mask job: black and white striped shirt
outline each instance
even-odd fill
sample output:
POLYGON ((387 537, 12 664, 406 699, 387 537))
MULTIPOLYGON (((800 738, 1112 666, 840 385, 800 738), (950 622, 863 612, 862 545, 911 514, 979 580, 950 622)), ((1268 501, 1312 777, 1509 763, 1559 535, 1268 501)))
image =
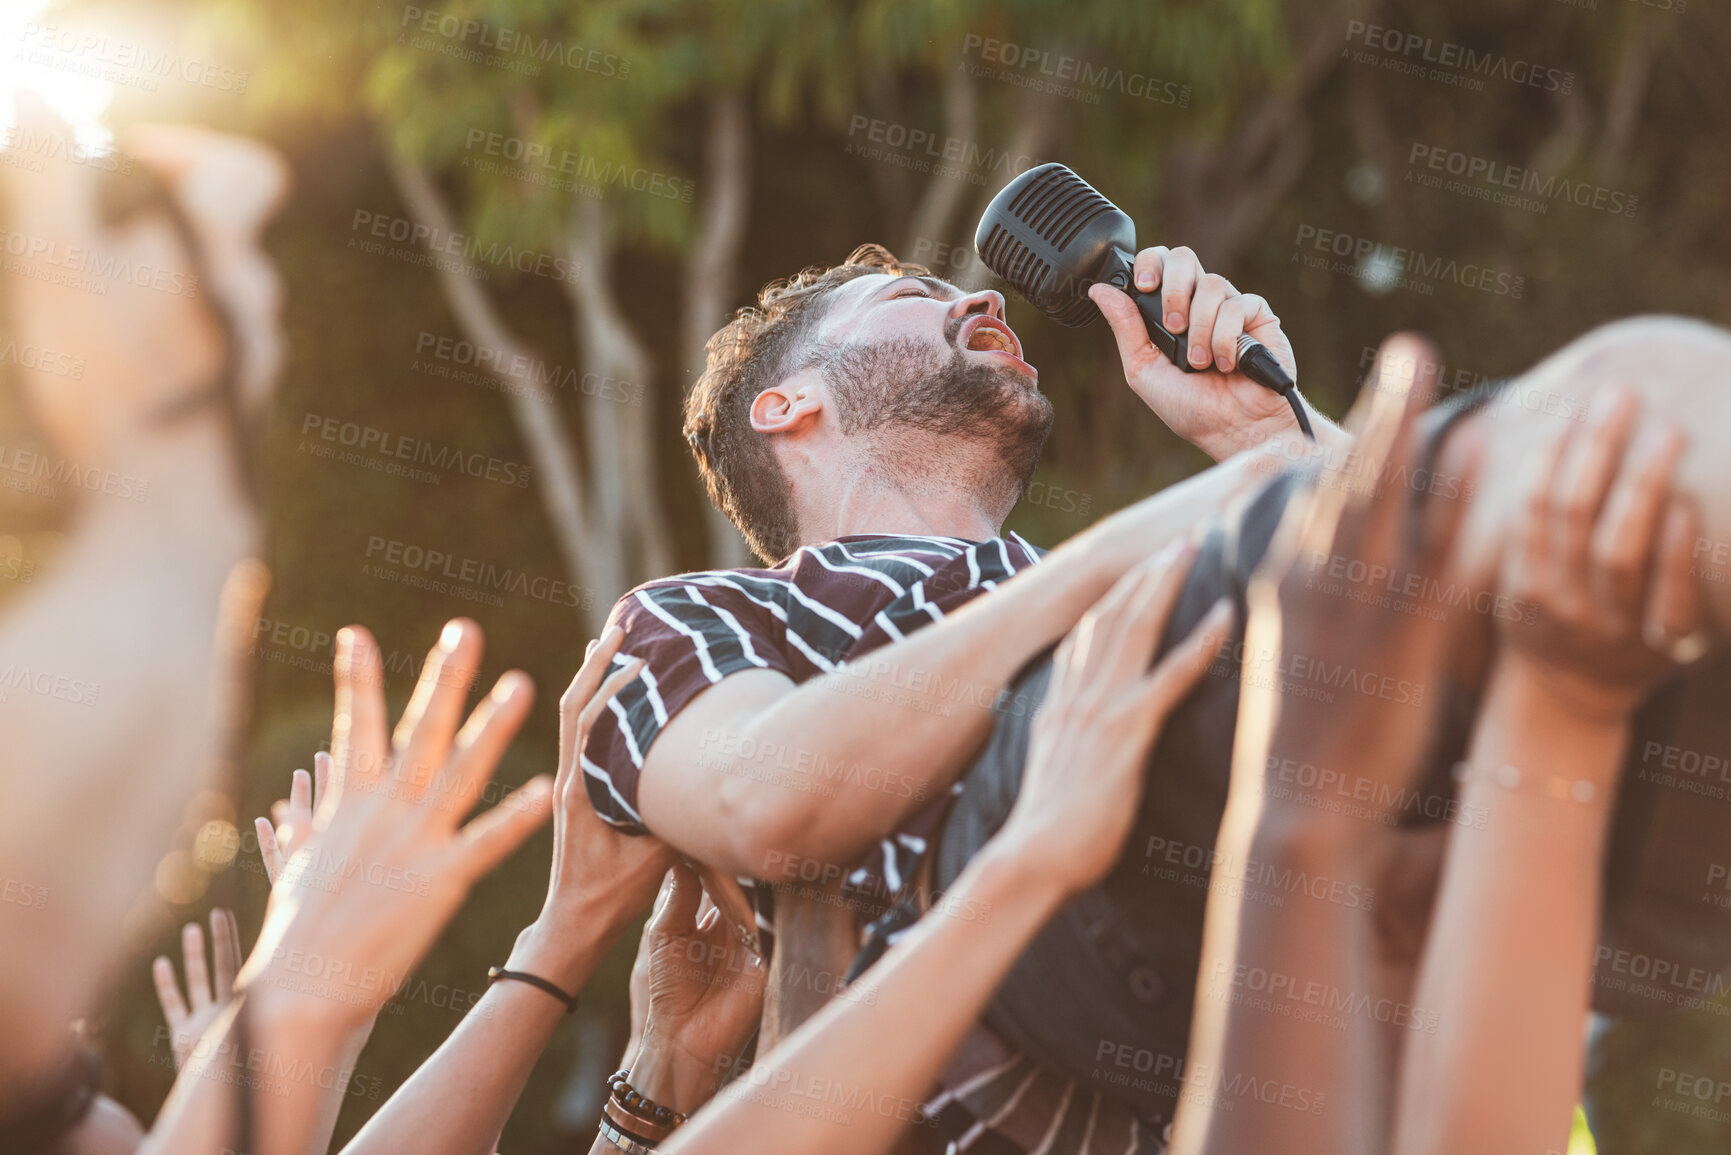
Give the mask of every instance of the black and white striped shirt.
POLYGON ((978 543, 949 537, 854 535, 802 548, 774 568, 704 571, 648 582, 617 602, 608 620, 626 631, 616 664, 633 657, 644 660, 645 668, 613 701, 590 732, 581 758, 590 797, 599 815, 621 829, 644 832, 636 791, 646 753, 669 719, 706 688, 743 669, 775 669, 797 683, 822 675, 934 622, 1039 559, 1039 552, 1016 534, 978 543))

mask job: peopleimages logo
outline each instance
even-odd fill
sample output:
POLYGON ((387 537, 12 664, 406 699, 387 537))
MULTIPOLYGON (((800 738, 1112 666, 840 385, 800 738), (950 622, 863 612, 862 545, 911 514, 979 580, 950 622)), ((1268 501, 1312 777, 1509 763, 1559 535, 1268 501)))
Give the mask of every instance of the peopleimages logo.
POLYGON ((1096 105, 1101 102, 1100 92, 1113 92, 1160 104, 1188 107, 1191 97, 1191 87, 1136 71, 1091 62, 1074 56, 969 33, 963 39, 963 67, 971 75, 986 77, 1096 105), (976 54, 984 64, 975 66, 965 59, 976 54))
POLYGON ((1585 181, 1577 181, 1447 148, 1415 141, 1409 151, 1407 181, 1543 214, 1557 200, 1576 206, 1628 217, 1635 216, 1639 197, 1585 181), (1443 175, 1462 179, 1444 181, 1443 175))
POLYGON ((4 271, 101 295, 107 295, 109 283, 119 283, 179 296, 196 296, 199 286, 197 278, 180 270, 132 260, 96 247, 65 245, 57 238, 0 229, 0 251, 5 254, 4 271))
POLYGON ((1566 94, 1574 90, 1574 73, 1521 60, 1493 51, 1481 51, 1453 42, 1355 20, 1348 20, 1345 38, 1348 44, 1362 43, 1364 50, 1343 49, 1342 56, 1358 63, 1377 63, 1384 68, 1481 92, 1486 78, 1503 80, 1517 85, 1566 94))
POLYGON ((400 23, 399 43, 418 48, 440 48, 426 38, 435 36, 447 42, 443 53, 473 62, 509 66, 512 71, 539 76, 539 64, 553 63, 575 71, 587 71, 606 78, 624 79, 630 73, 631 61, 614 54, 569 43, 560 39, 411 5, 405 6, 400 23))
POLYGON ((1301 223, 1295 236, 1293 262, 1360 278, 1368 287, 1381 292, 1404 287, 1429 296, 1437 283, 1447 283, 1517 300, 1523 296, 1525 277, 1485 264, 1465 262, 1399 246, 1386 245, 1374 239, 1301 223))
POLYGON ((19 158, 39 163, 22 165, 30 171, 44 171, 40 162, 50 160, 83 166, 121 175, 129 174, 134 168, 134 158, 116 151, 84 148, 64 133, 34 130, 26 126, 15 125, 0 132, 0 163, 19 158))
POLYGON ((191 85, 240 94, 247 92, 249 73, 182 56, 177 52, 156 49, 144 44, 68 28, 25 22, 22 29, 22 43, 14 55, 31 63, 102 79, 120 85, 155 92, 161 79, 178 79, 191 85))
MULTIPOLYGON (((383 472, 427 473, 423 471, 387 468, 399 461, 443 471, 453 469, 470 476, 520 488, 527 487, 531 478, 529 466, 388 431, 335 417, 308 412, 303 416, 300 451, 311 450, 315 456, 330 456, 346 463, 373 467, 363 455, 371 454, 386 460, 383 472), (319 446, 319 440, 350 448, 356 452, 344 454, 319 446)), ((437 479, 438 474, 429 474, 425 477, 415 476, 417 480, 437 479)))
POLYGON ((483 172, 505 170, 484 158, 492 158, 520 166, 514 175, 531 183, 556 185, 555 177, 569 177, 567 192, 579 187, 603 191, 610 186, 691 204, 696 183, 639 166, 632 167, 610 161, 598 162, 594 157, 567 149, 554 150, 544 143, 473 127, 466 133, 464 166, 483 172), (473 156, 478 151, 484 159, 477 161, 473 156))
POLYGON ((379 254, 463 273, 466 265, 484 265, 575 284, 580 270, 576 261, 542 252, 497 243, 485 244, 473 235, 450 231, 395 216, 357 208, 351 222, 351 236, 347 246, 369 254, 379 254), (410 247, 386 250, 386 241, 410 247))
POLYGON ((948 179, 960 179, 979 186, 985 183, 985 174, 994 174, 1006 181, 1039 163, 1033 157, 900 123, 856 114, 849 119, 847 153, 948 179))

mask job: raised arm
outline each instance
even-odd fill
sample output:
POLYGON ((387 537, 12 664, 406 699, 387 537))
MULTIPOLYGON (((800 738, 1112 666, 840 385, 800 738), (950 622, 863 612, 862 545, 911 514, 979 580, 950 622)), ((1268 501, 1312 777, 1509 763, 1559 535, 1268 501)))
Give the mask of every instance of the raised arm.
POLYGON ((1405 1155, 1448 1151, 1527 1152, 1564 1148, 1581 1085, 1607 831, 1635 708, 1674 668, 1667 651, 1697 629, 1699 613, 1690 560, 1700 533, 1693 502, 1673 498, 1672 485, 1685 443, 1679 431, 1659 421, 1638 430, 1636 397, 1624 389, 1600 394, 1585 424, 1568 424, 1555 436, 1504 567, 1503 592, 1535 609, 1530 621, 1501 622, 1500 646, 1463 776, 1461 803, 1487 819, 1454 830, 1418 989, 1417 1001, 1438 1011, 1436 1032, 1411 1036, 1404 1065, 1395 1151, 1405 1155))
MULTIPOLYGON (((550 886, 541 916, 521 933, 503 969, 542 978, 573 997, 584 986, 596 965, 650 901, 672 856, 658 840, 625 836, 604 825, 588 805, 575 755, 594 718, 637 669, 629 665, 602 680, 623 635, 615 627, 591 645, 582 666, 561 700, 560 756, 554 791, 555 847, 550 886)), ((522 981, 496 981, 438 1050, 396 1091, 344 1149, 344 1155, 379 1155, 400 1151, 484 1155, 491 1152, 535 1064, 567 1010, 552 994, 522 981)))
MULTIPOLYGON (((1240 293, 1224 276, 1204 271, 1195 252, 1187 247, 1156 246, 1139 251, 1134 262, 1135 289, 1144 294, 1158 292, 1167 330, 1185 335, 1195 371, 1186 371, 1172 364, 1151 342, 1140 313, 1128 294, 1103 282, 1090 287, 1089 294, 1107 320, 1116 339, 1127 384, 1167 426, 1218 461, 1273 439, 1296 434, 1296 421, 1288 401, 1239 373, 1237 340, 1245 334, 1264 344, 1296 382, 1297 366, 1292 345, 1268 302, 1261 295, 1240 293)), ((1351 436, 1313 409, 1307 409, 1319 444, 1328 451, 1345 452, 1351 436)))
POLYGON ((335 668, 338 695, 332 735, 332 780, 313 820, 314 830, 273 887, 261 934, 237 981, 238 996, 204 1038, 210 1050, 183 1069, 142 1150, 151 1153, 210 1151, 235 1144, 261 1155, 301 1155, 315 1139, 331 1082, 347 1083, 351 1042, 414 969, 477 880, 516 848, 547 817, 552 783, 543 775, 466 825, 461 825, 528 711, 533 685, 517 670, 504 675, 459 731, 468 689, 481 656, 480 630, 470 621, 449 622, 439 646, 430 654, 394 738, 387 731, 381 660, 375 641, 357 626, 341 631, 335 668))
POLYGON ((916 928, 843 997, 833 1001, 721 1093, 715 1101, 661 1147, 671 1155, 719 1155, 748 1150, 763 1155, 867 1155, 888 1151, 908 1123, 918 1121, 919 1103, 1026 943, 1068 898, 1104 876, 1115 862, 1133 822, 1146 750, 1167 712, 1194 683, 1230 632, 1230 606, 1222 605, 1149 673, 1145 666, 1188 567, 1188 550, 1175 547, 1133 569, 1063 644, 1051 697, 1035 724, 1028 777, 1006 825, 916 928))
MULTIPOLYGON (((1209 895, 1186 1074, 1171 1141, 1174 1155, 1271 1151, 1364 1155, 1385 1151, 1395 1049, 1386 1024, 1405 1032, 1426 1021, 1405 990, 1383 973, 1379 934, 1389 914, 1388 867, 1412 861, 1414 837, 1395 826, 1396 809, 1416 786, 1437 711, 1443 642, 1460 617, 1382 595, 1388 573, 1427 579, 1441 572, 1462 513, 1461 503, 1431 498, 1422 537, 1410 532, 1411 489, 1399 482, 1418 454, 1416 419, 1429 393, 1412 372, 1379 371, 1354 410, 1361 432, 1352 454, 1331 462, 1315 484, 1292 498, 1266 560, 1250 585, 1242 690, 1228 800, 1215 853, 1215 883, 1209 895), (1257 901, 1259 878, 1311 879, 1278 902, 1257 901), (1333 701, 1313 700, 1298 671, 1335 671, 1333 701), (1334 793, 1279 787, 1292 779, 1339 783, 1334 793), (1217 1087, 1272 1088, 1272 1094, 1215 1095, 1217 1087), (1364 574, 1356 581, 1331 582, 1330 574, 1364 574)), ((1382 367, 1416 364, 1415 341, 1399 337, 1384 345, 1382 367)))
POLYGON ((876 651, 853 667, 796 685, 778 672, 750 671, 734 674, 701 693, 670 720, 646 755, 638 796, 646 826, 678 849, 721 870, 760 877, 779 855, 850 865, 912 808, 947 788, 994 721, 993 702, 1027 660, 1062 636, 1119 577, 1170 541, 1186 536, 1257 476, 1258 461, 1248 454, 1160 492, 1094 526, 995 590, 907 639, 876 651), (782 757, 820 764, 893 768, 907 789, 884 790, 881 775, 837 776, 834 793, 823 795, 776 784, 776 764, 782 757))

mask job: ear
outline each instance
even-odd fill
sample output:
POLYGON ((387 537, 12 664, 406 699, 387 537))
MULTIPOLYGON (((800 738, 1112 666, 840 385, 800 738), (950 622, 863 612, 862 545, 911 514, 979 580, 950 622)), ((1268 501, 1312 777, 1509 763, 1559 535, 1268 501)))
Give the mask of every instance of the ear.
POLYGON ((751 428, 762 433, 795 433, 808 431, 815 425, 824 407, 824 387, 819 373, 814 369, 798 373, 763 391, 754 399, 751 410, 751 428))

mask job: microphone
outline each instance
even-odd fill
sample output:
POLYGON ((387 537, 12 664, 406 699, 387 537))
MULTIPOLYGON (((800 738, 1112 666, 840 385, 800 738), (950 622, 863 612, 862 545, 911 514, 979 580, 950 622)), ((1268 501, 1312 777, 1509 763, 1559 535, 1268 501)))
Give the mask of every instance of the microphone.
MULTIPOLYGON (((1100 315, 1086 291, 1095 281, 1113 285, 1131 296, 1141 314, 1153 344, 1175 365, 1188 372, 1202 371, 1189 363, 1187 334, 1171 334, 1162 323, 1159 294, 1143 294, 1134 288, 1135 225, 1131 218, 1065 165, 1053 161, 1025 171, 1000 190, 983 213, 974 240, 981 261, 1029 303, 1063 326, 1084 327, 1100 315)), ((1266 346, 1245 334, 1238 339, 1238 367, 1247 377, 1286 398, 1305 437, 1315 440, 1305 408, 1290 377, 1266 346)))

